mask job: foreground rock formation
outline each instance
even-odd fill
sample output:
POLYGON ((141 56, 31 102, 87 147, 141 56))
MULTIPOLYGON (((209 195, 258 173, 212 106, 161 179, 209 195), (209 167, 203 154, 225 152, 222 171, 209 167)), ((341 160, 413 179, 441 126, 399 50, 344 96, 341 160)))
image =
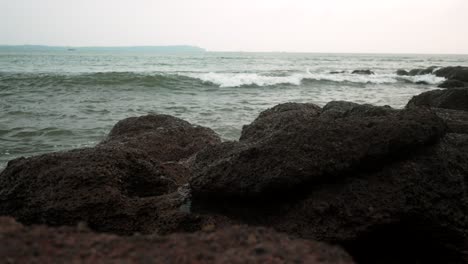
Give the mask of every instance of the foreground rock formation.
POLYGON ((107 140, 96 147, 47 154, 29 158, 21 158, 10 161, 7 167, 0 175, 0 214, 13 216, 25 224, 74 225, 83 220, 94 230, 122 234, 131 234, 135 232, 150 233, 155 232, 164 233, 178 231, 194 231, 200 229, 205 220, 187 212, 189 193, 187 183, 190 176, 190 170, 184 162, 178 163, 173 161, 186 159, 204 147, 219 141, 219 137, 210 129, 192 126, 187 122, 174 117, 159 115, 152 115, 136 118, 130 118, 119 122, 112 130, 107 140))
POLYGON ((463 264, 467 259, 463 252, 467 245, 468 213, 465 178, 468 174, 468 134, 446 134, 446 124, 432 111, 422 108, 401 110, 342 102, 331 102, 321 110, 313 106, 299 104, 280 105, 264 112, 251 125, 244 127, 240 142, 228 142, 205 149, 197 155, 195 176, 191 180, 193 205, 197 210, 215 212, 252 224, 270 226, 278 230, 301 237, 341 244, 355 257, 359 263, 398 263, 436 263, 450 261, 463 264))
POLYGON ((228 142, 208 148, 197 155, 196 167, 199 172, 190 180, 194 196, 266 196, 287 193, 298 186, 335 180, 344 176, 355 168, 368 169, 384 165, 402 152, 407 153, 434 141, 444 133, 445 125, 433 114, 424 110, 414 110, 396 111, 389 108, 337 102, 326 105, 322 113, 316 108, 295 103, 295 108, 288 105, 280 105, 261 114, 251 125, 244 127, 240 142, 234 143, 228 142))
POLYGON ((215 232, 200 232, 192 234, 175 234, 168 236, 142 236, 122 237, 106 234, 95 234, 82 227, 77 228, 65 227, 54 229, 42 226, 25 227, 10 218, 0 217, 0 258, 8 263, 176 263, 286 263, 337 264, 353 264, 351 257, 339 248, 316 242, 291 238, 284 234, 278 233, 268 229, 239 226, 235 226, 215 232))
POLYGON ((357 263, 468 263, 468 231, 468 103, 466 89, 447 89, 427 92, 413 98, 404 110, 346 102, 330 102, 322 108, 312 104, 287 103, 265 110, 251 124, 244 126, 239 141, 222 142, 213 131, 170 116, 154 115, 125 119, 116 124, 106 139, 95 147, 11 160, 0 174, 0 215, 12 216, 24 225, 43 224, 54 227, 23 226, 8 218, 0 218, 0 242, 10 241, 7 247, 0 248, 0 256, 17 261, 53 261, 72 260, 92 262, 108 262, 114 260, 132 262, 234 263, 257 262, 351 263, 351 258, 341 250, 315 241, 327 242, 343 247, 357 263), (127 235, 122 237, 99 232, 127 235), (172 234, 162 238, 155 234, 172 234), (146 236, 132 235, 136 233, 151 234, 146 236))

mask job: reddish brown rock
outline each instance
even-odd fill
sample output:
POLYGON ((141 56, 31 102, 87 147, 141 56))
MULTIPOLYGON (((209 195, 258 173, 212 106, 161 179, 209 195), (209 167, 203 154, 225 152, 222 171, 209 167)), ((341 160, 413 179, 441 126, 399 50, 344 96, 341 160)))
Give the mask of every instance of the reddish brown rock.
POLYGON ((187 169, 176 163, 162 163, 148 156, 146 152, 114 145, 106 145, 101 147, 80 149, 64 152, 52 153, 29 158, 21 158, 10 161, 5 169, 0 175, 0 215, 10 215, 27 224, 40 223, 51 225, 73 225, 81 221, 87 222, 90 227, 95 230, 123 234, 159 232, 163 233, 178 230, 194 231, 199 229, 202 219, 183 210, 188 200, 188 191, 184 191, 183 185, 189 176, 187 169))
POLYGON ((195 211, 214 212, 251 224, 273 227, 277 230, 305 238, 342 244, 359 263, 467 263, 468 203, 466 180, 468 176, 468 135, 459 133, 460 126, 449 125, 450 134, 446 134, 446 123, 428 109, 395 110, 388 107, 376 107, 343 102, 335 102, 325 106, 319 116, 308 116, 309 122, 289 122, 290 126, 280 126, 265 137, 247 137, 239 142, 230 142, 206 149, 197 155, 197 175, 191 180, 194 196, 193 207, 195 211), (313 182, 306 179, 320 174, 324 175, 313 182))
POLYGON ((195 126, 181 119, 167 115, 147 115, 139 117, 131 117, 120 121, 113 127, 106 140, 104 140, 100 145, 114 144, 145 151, 153 158, 162 161, 179 161, 188 158, 200 150, 209 145, 217 144, 221 142, 219 136, 211 129, 199 126, 195 126))
POLYGON ((200 232, 192 234, 174 234, 167 236, 141 236, 121 237, 113 235, 92 233, 82 227, 74 228, 50 228, 42 226, 24 227, 10 218, 0 218, 0 259, 10 263, 299 263, 344 264, 353 263, 352 259, 342 250, 336 247, 317 242, 291 238, 285 234, 277 233, 269 229, 240 226, 234 226, 214 232, 200 232))
POLYGON ((207 148, 198 154, 195 163, 196 172, 190 181, 194 196, 221 197, 265 197, 281 195, 301 186, 321 182, 327 182, 349 176, 351 172, 358 170, 372 170, 415 151, 421 147, 434 142, 445 132, 445 125, 436 115, 425 109, 396 110, 386 107, 377 107, 339 102, 325 107, 323 112, 319 115, 317 110, 305 106, 294 111, 278 111, 268 110, 250 125, 245 127, 240 142, 228 142, 207 148))

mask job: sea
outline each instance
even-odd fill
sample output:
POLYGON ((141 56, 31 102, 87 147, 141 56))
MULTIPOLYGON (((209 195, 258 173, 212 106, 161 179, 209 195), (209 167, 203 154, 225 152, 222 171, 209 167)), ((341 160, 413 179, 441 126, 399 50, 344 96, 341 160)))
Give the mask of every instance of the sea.
POLYGON ((278 104, 287 102, 314 103, 320 106, 334 100, 342 100, 403 108, 412 96, 434 89, 445 79, 433 75, 409 76, 397 76, 395 70, 404 69, 425 68, 431 66, 468 66, 468 55, 348 54, 283 53, 209 52, 175 54, 143 52, 102 52, 66 50, 43 52, 0 52, 0 170, 13 158, 95 145, 105 137, 115 123, 127 117, 145 115, 151 113, 172 115, 196 124, 212 128, 225 140, 237 140, 243 126, 253 121, 261 111, 278 104), (357 75, 350 72, 360 69, 368 69, 376 73, 372 75, 357 75))

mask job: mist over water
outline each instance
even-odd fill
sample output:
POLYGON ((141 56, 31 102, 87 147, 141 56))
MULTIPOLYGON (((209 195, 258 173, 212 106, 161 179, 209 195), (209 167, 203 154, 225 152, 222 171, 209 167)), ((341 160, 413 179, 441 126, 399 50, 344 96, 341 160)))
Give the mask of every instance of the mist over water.
POLYGON ((64 52, 25 53, 0 53, 0 169, 8 160, 18 157, 93 145, 102 140, 116 122, 127 117, 154 113, 174 115, 196 124, 210 127, 227 140, 238 139, 243 124, 248 124, 262 111, 279 103, 292 102, 311 102, 322 106, 331 100, 343 100, 402 108, 412 96, 434 88, 444 79, 431 75, 404 77, 395 75, 397 69, 423 68, 434 65, 442 66, 468 65, 468 57, 456 55, 370 55, 335 54, 242 53, 217 53, 211 52, 189 55, 165 55, 125 53, 96 53, 76 51, 64 52), (376 75, 355 75, 350 73, 357 69, 371 69, 376 75), (330 74, 331 71, 346 71, 339 74, 330 74), (426 84, 417 84, 423 80, 426 84))

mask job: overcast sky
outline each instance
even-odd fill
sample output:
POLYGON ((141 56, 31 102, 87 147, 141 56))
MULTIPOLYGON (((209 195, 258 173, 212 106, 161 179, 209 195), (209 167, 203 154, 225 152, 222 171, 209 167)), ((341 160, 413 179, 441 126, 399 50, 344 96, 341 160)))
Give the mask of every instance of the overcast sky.
POLYGON ((402 53, 468 53, 468 0, 234 0, 230 1, 218 0, 0 0, 0 44, 36 44, 78 46, 170 45, 182 44, 195 45, 214 51, 282 51, 305 52, 369 52, 402 53))

